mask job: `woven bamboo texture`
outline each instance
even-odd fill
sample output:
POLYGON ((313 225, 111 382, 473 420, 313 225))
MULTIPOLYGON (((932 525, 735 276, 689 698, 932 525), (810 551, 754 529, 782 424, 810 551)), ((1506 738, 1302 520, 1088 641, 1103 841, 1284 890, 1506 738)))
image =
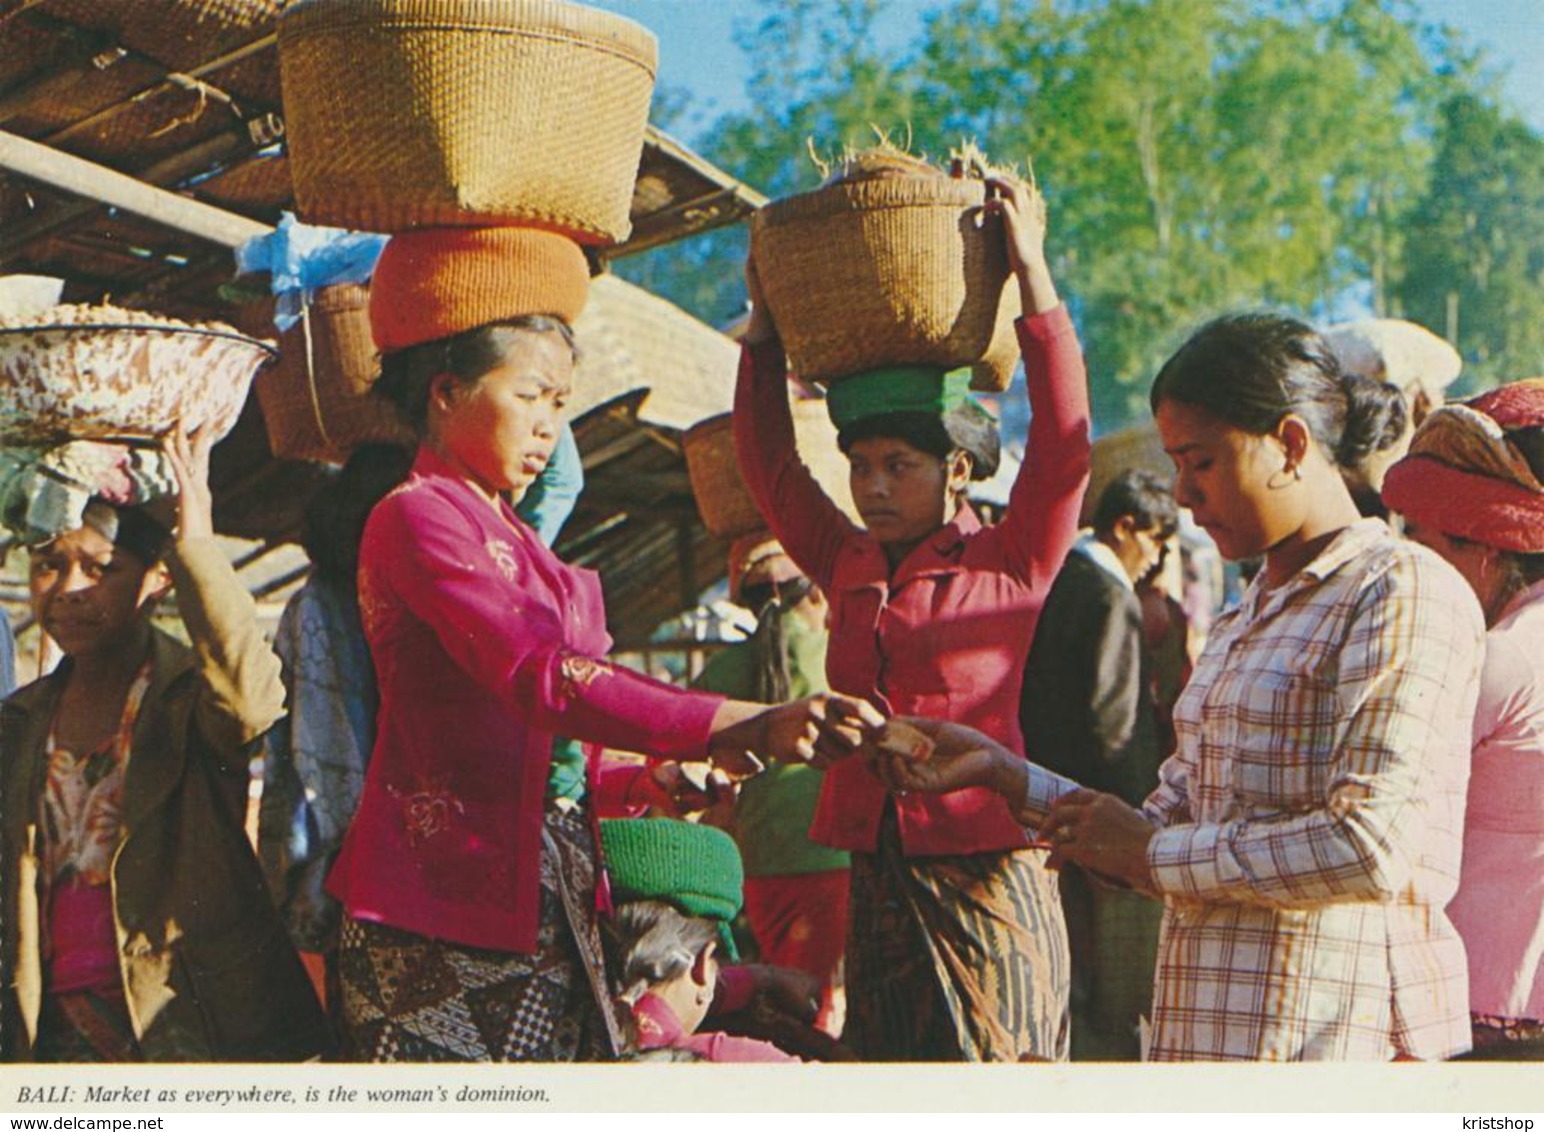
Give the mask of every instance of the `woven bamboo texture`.
MULTIPOLYGON (((701 422, 686 432, 682 441, 693 491, 705 526, 712 534, 732 539, 768 525, 753 499, 741 473, 735 445, 732 415, 725 413, 701 422)), ((857 516, 850 492, 848 461, 837 446, 836 432, 821 398, 795 398, 791 406, 799 455, 829 497, 849 516, 857 516)))
POLYGON ((1165 482, 1173 482, 1174 465, 1164 450, 1156 426, 1149 422, 1104 435, 1093 442, 1090 457, 1090 482, 1084 498, 1080 520, 1085 526, 1091 522, 1100 497, 1113 480, 1126 471, 1134 469, 1150 472, 1165 482))
POLYGON ((368 288, 345 284, 322 288, 307 307, 303 320, 280 337, 280 361, 257 379, 256 392, 273 454, 285 458, 342 463, 355 446, 369 442, 412 443, 412 433, 388 404, 368 394, 378 372, 378 359, 371 336, 368 314, 368 288))
POLYGON ((644 423, 682 430, 731 407, 740 351, 735 342, 663 298, 609 274, 593 279, 589 299, 575 326, 581 353, 570 401, 570 413, 575 419, 599 405, 644 388, 649 391, 638 413, 644 423))
POLYGON ((752 221, 753 252, 766 302, 781 334, 792 368, 808 380, 829 381, 884 365, 935 365, 951 369, 992 359, 975 377, 978 388, 1003 389, 1013 370, 1002 358, 1012 337, 1010 307, 1002 300, 1009 269, 999 232, 984 226, 984 182, 938 175, 835 182, 813 192, 769 204, 752 221))
POLYGON ((604 245, 625 240, 656 70, 657 46, 652 34, 628 20, 556 0, 304 0, 287 9, 279 21, 279 58, 297 210, 307 222, 386 232, 426 226, 534 225, 564 232, 583 244, 604 245))

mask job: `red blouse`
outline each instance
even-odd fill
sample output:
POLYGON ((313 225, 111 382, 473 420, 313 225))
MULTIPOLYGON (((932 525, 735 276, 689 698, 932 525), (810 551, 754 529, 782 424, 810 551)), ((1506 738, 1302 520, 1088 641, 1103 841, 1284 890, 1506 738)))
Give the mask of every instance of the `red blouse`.
MULTIPOLYGON (((1089 403, 1083 359, 1069 315, 1062 306, 1017 323, 1032 414, 1026 455, 1001 524, 985 529, 968 505, 891 571, 879 541, 848 518, 830 501, 797 456, 781 348, 774 343, 749 348, 743 353, 735 404, 736 439, 743 473, 770 527, 796 562, 828 594, 832 624, 827 666, 831 689, 869 699, 889 712, 939 718, 975 727, 1022 753, 1024 747, 1018 719, 1022 674, 1041 606, 1073 540, 1089 472, 1089 403)), ((907 855, 934 855, 1023 849, 1026 832, 992 791, 975 788, 938 796, 911 795, 895 799, 900 833, 907 855)), ((811 830, 812 838, 835 848, 873 852, 888 792, 858 761, 852 759, 829 770, 811 830)))
POLYGON ((360 553, 359 599, 381 693, 377 736, 360 804, 327 885, 352 916, 471 946, 529 953, 537 944, 542 823, 554 732, 606 746, 663 756, 704 757, 711 721, 723 697, 672 688, 601 660, 610 647, 600 584, 594 573, 563 564, 506 505, 497 508, 425 447, 406 482, 377 505, 368 521, 360 553))

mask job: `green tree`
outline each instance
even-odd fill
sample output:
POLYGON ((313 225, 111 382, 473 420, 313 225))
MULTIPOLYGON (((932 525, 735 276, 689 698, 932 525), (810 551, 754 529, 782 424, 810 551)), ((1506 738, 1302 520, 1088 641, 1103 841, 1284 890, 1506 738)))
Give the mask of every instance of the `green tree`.
POLYGON ((1482 96, 1463 93, 1446 104, 1428 193, 1414 214, 1406 234, 1407 250, 1399 294, 1408 316, 1442 333, 1457 345, 1465 360, 1468 385, 1483 387, 1544 373, 1544 138, 1482 96))
POLYGON ((1072 297, 1090 359, 1097 424, 1106 429, 1145 414, 1145 388, 1157 364, 1194 323, 1225 308, 1265 304, 1310 313, 1361 281, 1369 284, 1375 307, 1385 306, 1386 282, 1400 256, 1399 226, 1423 191, 1444 49, 1417 25, 1411 6, 1344 0, 1306 12, 1300 3, 1248 5, 1230 0, 1121 0, 1028 6, 1000 0, 963 0, 930 20, 921 54, 929 70, 923 94, 949 128, 976 134, 993 154, 1031 153, 1050 202, 1064 291, 1072 297))
MULTIPOLYGON (((1227 309, 1265 305, 1311 315, 1355 292, 1383 314, 1406 302, 1407 223, 1425 196, 1442 103, 1457 90, 1479 89, 1476 63, 1439 29, 1423 27, 1410 0, 953 0, 937 4, 910 50, 885 53, 873 33, 896 9, 884 0, 770 0, 740 40, 752 59, 751 112, 720 118, 701 144, 710 159, 774 197, 812 187, 818 174, 805 149, 811 139, 827 153, 872 141, 873 126, 936 156, 965 139, 978 140, 994 159, 1032 163, 1049 200, 1058 276, 1083 333, 1100 430, 1146 417, 1145 391, 1158 364, 1198 321, 1227 309)), ((625 263, 619 269, 715 322, 744 309, 740 273, 747 237, 738 229, 625 263)))

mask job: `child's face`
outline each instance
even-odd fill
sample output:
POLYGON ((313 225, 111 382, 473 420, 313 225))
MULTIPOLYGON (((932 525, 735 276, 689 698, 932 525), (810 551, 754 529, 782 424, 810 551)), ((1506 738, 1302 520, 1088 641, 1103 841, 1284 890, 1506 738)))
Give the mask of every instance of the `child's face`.
POLYGON ((135 554, 117 547, 111 541, 90 526, 63 534, 31 552, 29 567, 29 588, 32 610, 40 625, 67 655, 94 654, 126 642, 138 623, 141 611, 166 587, 165 570, 159 564, 148 566, 135 554))

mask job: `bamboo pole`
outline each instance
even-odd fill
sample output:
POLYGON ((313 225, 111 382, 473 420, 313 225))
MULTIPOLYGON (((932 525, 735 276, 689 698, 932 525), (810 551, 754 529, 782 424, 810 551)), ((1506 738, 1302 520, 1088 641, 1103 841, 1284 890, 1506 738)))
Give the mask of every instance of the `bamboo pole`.
POLYGON ((216 244, 236 248, 255 236, 265 235, 273 231, 269 225, 148 184, 114 170, 5 131, 0 131, 0 167, 81 197, 93 199, 216 244))

